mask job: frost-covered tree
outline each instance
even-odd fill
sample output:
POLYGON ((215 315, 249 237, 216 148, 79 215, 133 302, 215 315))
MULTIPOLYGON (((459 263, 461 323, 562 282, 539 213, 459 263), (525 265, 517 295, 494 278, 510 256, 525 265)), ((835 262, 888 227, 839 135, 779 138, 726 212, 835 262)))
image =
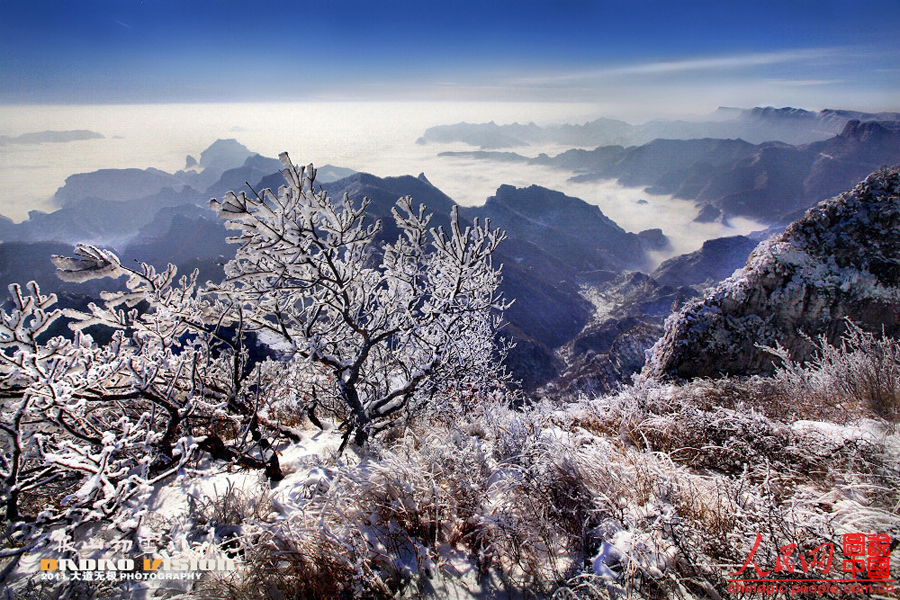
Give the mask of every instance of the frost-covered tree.
POLYGON ((12 307, 0 312, 0 478, 0 499, 9 528, 6 538, 20 544, 51 523, 64 522, 71 527, 85 521, 120 518, 127 526, 128 516, 118 514, 123 506, 157 482, 178 471, 198 449, 251 467, 266 468, 272 478, 279 476, 276 454, 252 447, 262 439, 248 396, 246 354, 236 343, 244 334, 218 333, 209 316, 219 309, 215 300, 197 291, 196 275, 176 282, 174 266, 161 273, 144 264, 137 271, 123 267, 113 253, 89 247, 79 247, 75 258, 55 258, 62 277, 73 280, 102 275, 128 275, 128 291, 104 294, 104 305, 91 304, 87 313, 55 308, 56 296, 43 294, 33 282, 26 293, 17 285, 11 285, 12 307), (60 317, 72 318, 73 337, 43 340, 45 332, 60 317), (100 324, 114 331, 108 344, 98 345, 82 330, 100 324), (219 431, 246 430, 249 443, 224 444, 219 431))
POLYGON ((23 553, 45 524, 64 521, 71 527, 90 519, 117 519, 126 526, 132 514, 119 509, 179 469, 200 450, 248 467, 264 468, 271 479, 281 477, 273 436, 297 434, 271 419, 273 396, 330 397, 345 406, 345 439, 361 444, 399 417, 423 410, 435 395, 484 384, 497 377, 493 333, 505 304, 497 290, 501 278, 490 257, 505 235, 484 223, 463 227, 454 209, 449 232, 429 226, 431 216, 402 197, 393 212, 401 236, 391 243, 377 243, 380 223, 365 223, 366 200, 356 206, 346 197, 338 203, 314 187, 315 169, 295 167, 284 154, 286 185, 276 194, 267 189, 258 197, 230 193, 211 204, 238 234, 231 240, 241 244, 221 283, 198 285, 196 273, 178 278, 174 265, 160 272, 147 264, 127 268, 112 252, 86 245, 77 246, 74 257, 54 257, 61 278, 71 281, 126 276, 126 291, 107 292, 85 311, 55 308, 56 296, 42 294, 37 285, 11 286, 12 304, 0 313, 0 498, 9 528, 5 534, 23 553), (253 339, 270 345, 283 360, 251 361, 248 346, 253 339), (47 330, 60 318, 68 319, 74 336, 48 339, 47 330), (113 332, 109 343, 97 344, 88 333, 96 326, 113 332))
POLYGON ((346 439, 354 432, 358 445, 385 426, 398 413, 420 407, 434 391, 463 377, 488 377, 494 364, 492 338, 498 315, 505 305, 498 291, 501 276, 490 257, 506 234, 478 221, 464 229, 454 206, 449 233, 442 228, 429 228, 430 216, 407 197, 399 199, 392 213, 401 234, 394 243, 376 244, 381 222, 365 223, 366 199, 356 206, 346 196, 336 203, 322 190, 314 189, 315 169, 295 166, 286 154, 280 155, 287 184, 276 194, 269 190, 253 196, 232 193, 210 204, 238 235, 230 240, 241 244, 235 259, 226 265, 226 281, 213 289, 243 316, 242 326, 287 349, 294 357, 324 369, 331 377, 332 391, 348 408, 353 418, 347 424, 346 439))

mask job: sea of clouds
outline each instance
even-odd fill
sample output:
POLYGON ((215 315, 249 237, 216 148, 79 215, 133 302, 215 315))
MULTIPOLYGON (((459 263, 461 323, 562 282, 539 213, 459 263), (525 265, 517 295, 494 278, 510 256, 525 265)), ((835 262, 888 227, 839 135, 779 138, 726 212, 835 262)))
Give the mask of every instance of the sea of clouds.
MULTIPOLYGON (((561 191, 599 206, 604 213, 629 232, 659 227, 672 239, 673 251, 657 258, 694 250, 706 239, 763 229, 765 225, 747 220, 733 220, 729 225, 693 223, 697 210, 691 202, 647 194, 640 189, 626 188, 613 181, 569 183, 570 173, 549 168, 455 157, 438 157, 439 152, 475 149, 461 144, 415 144, 429 126, 461 122, 534 123, 544 125, 568 122, 579 124, 597 117, 597 107, 585 104, 440 102, 306 102, 273 104, 191 104, 43 106, 6 106, 0 114, 0 135, 14 137, 28 132, 86 130, 99 132, 104 138, 58 143, 0 145, 0 213, 20 222, 31 210, 54 211, 53 195, 69 175, 107 168, 157 168, 171 173, 184 167, 187 154, 199 159, 200 152, 218 138, 234 138, 253 151, 273 158, 286 149, 296 162, 337 165, 383 177, 424 173, 430 181, 461 205, 481 205, 502 183, 522 187, 534 184, 561 191)), ((523 155, 558 154, 568 147, 528 147, 513 149, 523 155)))

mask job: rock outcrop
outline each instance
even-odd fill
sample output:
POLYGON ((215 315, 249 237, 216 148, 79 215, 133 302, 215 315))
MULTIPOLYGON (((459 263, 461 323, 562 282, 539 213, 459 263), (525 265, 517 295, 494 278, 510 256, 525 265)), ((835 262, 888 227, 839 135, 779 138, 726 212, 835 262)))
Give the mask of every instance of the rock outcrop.
POLYGON ((823 336, 836 341, 844 332, 848 318, 866 329, 894 336, 900 335, 900 175, 897 168, 877 171, 851 190, 815 206, 780 235, 761 243, 751 255, 745 267, 701 299, 690 302, 667 320, 664 335, 653 348, 644 373, 653 376, 695 377, 769 372, 773 367, 773 356, 760 347, 781 344, 798 360, 808 359, 814 350, 807 337, 823 336))

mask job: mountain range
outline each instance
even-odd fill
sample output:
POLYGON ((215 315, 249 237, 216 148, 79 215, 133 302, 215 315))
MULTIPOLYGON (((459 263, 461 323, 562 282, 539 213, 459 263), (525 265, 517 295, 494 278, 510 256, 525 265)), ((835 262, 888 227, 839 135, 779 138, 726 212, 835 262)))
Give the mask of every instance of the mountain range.
MULTIPOLYGON (((205 205, 208 197, 249 185, 256 191, 284 184, 276 161, 253 154, 232 140, 215 142, 197 161, 186 160, 187 169, 171 175, 154 169, 104 170, 70 177, 56 195, 62 208, 52 213, 35 213, 21 224, 6 223, 0 229, 4 242, 0 244, 0 280, 5 284, 38 278, 43 290, 64 294, 61 303, 83 305, 103 287, 120 285, 106 280, 97 288, 56 281, 49 258, 52 254, 69 254, 64 245, 84 241, 114 245, 124 261, 145 261, 160 267, 173 262, 182 272, 199 269, 201 280, 220 280, 224 263, 234 255, 234 247, 226 243, 227 231, 205 205), (219 176, 200 193, 187 182, 208 182, 215 175, 219 176)), ((493 225, 508 230, 508 238, 502 245, 495 260, 504 267, 502 289, 506 297, 517 299, 506 315, 508 322, 501 335, 516 343, 509 356, 510 370, 529 388, 550 382, 566 368, 556 351, 579 334, 590 321, 595 308, 582 292, 583 281, 608 280, 627 270, 650 268, 649 251, 665 247, 668 241, 660 229, 631 234, 621 228, 590 203, 545 188, 501 186, 483 207, 461 208, 462 220, 491 218, 493 225)), ((370 198, 368 217, 382 221, 381 239, 390 240, 398 234, 390 211, 399 197, 409 195, 434 213, 433 224, 446 227, 455 202, 421 175, 383 178, 363 173, 354 173, 336 180, 326 177, 322 185, 332 197, 370 198)), ((323 171, 342 176, 348 171, 328 166, 323 171)))
MULTIPOLYGON (((17 224, 0 214, 0 241, 52 241, 73 243, 86 242, 124 248, 133 240, 142 236, 142 229, 150 224, 161 210, 176 207, 202 207, 204 212, 207 201, 212 197, 220 197, 229 190, 242 188, 278 171, 281 166, 277 160, 260 156, 233 139, 216 141, 202 153, 199 163, 190 156, 186 162, 190 167, 171 174, 158 169, 107 169, 71 175, 54 195, 54 202, 61 208, 52 212, 31 211, 27 220, 17 224)), ((355 171, 325 164, 321 171, 322 183, 345 177, 355 171)))
MULTIPOLYGON (((785 228, 780 224, 758 234, 709 240, 697 251, 669 259, 653 271, 652 254, 669 247, 664 228, 629 233, 603 214, 597 206, 537 185, 520 188, 502 184, 482 206, 460 208, 462 220, 487 219, 509 233, 497 253, 496 263, 503 265, 502 292, 516 301, 505 315, 507 323, 499 335, 514 343, 508 357, 508 367, 527 389, 542 388, 545 392, 608 391, 644 367, 645 354, 665 332, 665 319, 743 266, 757 243, 785 228)), ((45 291, 57 291, 62 305, 83 306, 105 288, 122 284, 103 280, 87 286, 61 282, 54 277, 50 255, 71 253, 68 244, 83 241, 114 247, 125 262, 144 261, 160 267, 173 262, 182 273, 198 268, 201 280, 220 280, 224 264, 235 254, 224 227, 206 206, 207 199, 233 189, 276 189, 284 183, 276 160, 255 154, 234 140, 218 140, 197 158, 187 157, 184 169, 172 174, 153 169, 105 170, 71 176, 56 194, 60 209, 52 213, 33 212, 24 223, 0 222, 0 284, 37 280, 45 291)), ((657 140, 636 148, 608 147, 532 159, 504 153, 507 160, 537 160, 587 170, 599 164, 615 165, 626 182, 646 182, 657 169, 652 189, 704 174, 712 182, 730 172, 735 181, 755 180, 766 194, 788 198, 802 181, 807 200, 786 202, 774 213, 785 219, 800 208, 896 147, 899 131, 892 123, 850 121, 832 139, 796 147, 781 143, 753 144, 739 140, 657 140), (830 174, 814 157, 801 173, 781 158, 827 154, 835 171, 831 180, 813 176, 830 174)), ((455 203, 423 175, 382 178, 328 165, 319 170, 317 181, 334 197, 370 198, 369 218, 382 220, 381 239, 390 241, 398 234, 390 212, 397 198, 408 195, 434 213, 433 225, 446 226, 455 203)), ((713 186, 709 182, 700 188, 705 195, 713 186)))
POLYGON ((614 179, 623 185, 644 187, 647 194, 669 195, 694 202, 697 212, 696 221, 705 222, 743 216, 771 223, 786 223, 798 217, 807 208, 850 187, 875 169, 900 162, 900 121, 870 121, 848 120, 839 134, 824 140, 796 146, 781 142, 750 143, 741 139, 656 139, 640 146, 601 146, 592 150, 572 149, 552 157, 545 154, 532 158, 509 152, 443 152, 442 156, 460 156, 488 161, 515 162, 547 166, 572 172, 572 181, 579 182, 614 179))
POLYGON ((465 123, 438 126, 427 129, 417 143, 422 144, 461 142, 487 150, 525 147, 531 145, 554 144, 575 147, 591 147, 611 145, 639 146, 656 139, 694 139, 709 138, 742 139, 754 144, 772 141, 778 141, 794 145, 801 145, 830 138, 841 132, 850 120, 900 121, 900 113, 892 112, 872 113, 830 109, 814 112, 788 107, 783 108, 763 107, 748 109, 721 107, 713 115, 701 120, 655 120, 637 126, 615 119, 602 118, 579 125, 566 124, 541 127, 533 123, 500 125, 493 122, 477 124, 465 123))
POLYGON ((32 144, 55 143, 63 143, 93 139, 103 139, 106 137, 97 132, 86 130, 80 130, 58 131, 49 130, 38 132, 30 132, 15 136, 10 136, 0 135, 0 146, 12 144, 32 144))

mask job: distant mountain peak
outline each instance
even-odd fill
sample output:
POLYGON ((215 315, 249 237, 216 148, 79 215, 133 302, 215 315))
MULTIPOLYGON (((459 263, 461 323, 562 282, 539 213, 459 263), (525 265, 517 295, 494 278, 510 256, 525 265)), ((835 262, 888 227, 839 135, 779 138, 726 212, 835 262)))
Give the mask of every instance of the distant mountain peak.
POLYGON ((900 131, 900 123, 896 122, 885 122, 872 120, 868 121, 861 121, 858 119, 854 119, 847 122, 840 136, 847 139, 865 142, 885 139, 900 131))
POLYGON ((580 199, 568 196, 561 192, 536 185, 520 188, 507 184, 502 184, 497 190, 495 194, 487 200, 486 206, 493 204, 504 204, 517 211, 527 214, 540 214, 552 210, 557 210, 565 208, 594 209, 599 212, 599 208, 580 199))
POLYGON ((750 116, 760 118, 777 118, 794 119, 798 118, 809 119, 814 119, 817 115, 816 113, 799 108, 787 107, 777 108, 770 106, 765 107, 755 107, 749 111, 750 116))
POLYGON ((204 169, 211 167, 216 167, 223 170, 242 165, 247 158, 254 154, 247 147, 240 143, 236 139, 230 138, 228 139, 218 139, 202 152, 199 161, 199 166, 204 169))
POLYGON ((627 232, 604 214, 599 207, 563 193, 536 185, 520 188, 504 184, 481 206, 473 210, 476 216, 490 217, 494 224, 509 231, 510 235, 542 244, 561 260, 567 260, 579 271, 604 269, 605 270, 638 269, 647 267, 646 246, 654 242, 652 232, 643 240, 636 234, 627 232))

